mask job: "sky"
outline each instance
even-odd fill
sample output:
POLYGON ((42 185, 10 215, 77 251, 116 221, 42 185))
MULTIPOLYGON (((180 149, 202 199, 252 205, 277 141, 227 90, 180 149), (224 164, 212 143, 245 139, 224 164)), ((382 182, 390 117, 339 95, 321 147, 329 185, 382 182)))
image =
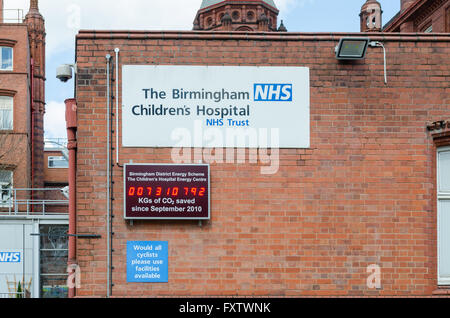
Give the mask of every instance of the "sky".
MULTIPOLYGON (((73 97, 74 89, 74 80, 64 83, 56 79, 56 69, 60 64, 74 63, 75 49, 75 36, 80 29, 161 30, 192 30, 193 22, 195 15, 201 4, 202 0, 101 0, 39 0, 39 7, 46 23, 47 42, 46 53, 46 92, 45 137, 50 138, 66 138, 64 100, 73 97)), ((292 32, 360 32, 359 11, 365 0, 274 0, 280 12, 279 17, 284 23, 288 30, 292 32)), ((383 14, 383 23, 389 21, 400 9, 400 0, 377 0, 382 4, 383 14)), ((4 0, 4 9, 23 9, 24 15, 28 12, 29 0, 4 0)))

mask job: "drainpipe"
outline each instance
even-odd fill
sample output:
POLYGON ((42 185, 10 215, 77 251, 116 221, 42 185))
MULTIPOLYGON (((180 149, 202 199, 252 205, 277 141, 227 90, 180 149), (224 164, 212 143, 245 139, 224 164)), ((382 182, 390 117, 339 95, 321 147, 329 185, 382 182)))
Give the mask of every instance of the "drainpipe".
MULTIPOLYGON (((69 229, 68 233, 69 237, 69 253, 68 258, 69 274, 75 274, 78 265, 76 258, 76 183, 76 166, 77 144, 76 134, 77 130, 77 110, 76 99, 68 99, 65 101, 66 109, 66 124, 68 141, 69 159, 69 229)), ((69 298, 75 297, 76 291, 75 281, 73 281, 69 288, 69 298)), ((71 275, 74 280, 76 279, 76 275, 71 275)))

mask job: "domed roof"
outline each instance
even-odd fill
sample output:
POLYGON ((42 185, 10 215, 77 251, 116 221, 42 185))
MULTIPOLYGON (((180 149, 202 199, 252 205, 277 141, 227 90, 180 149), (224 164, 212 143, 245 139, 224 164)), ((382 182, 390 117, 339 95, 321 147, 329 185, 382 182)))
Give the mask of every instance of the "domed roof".
MULTIPOLYGON (((219 3, 227 1, 225 0, 203 0, 200 9, 201 9, 214 5, 218 4, 219 3)), ((274 8, 276 8, 276 6, 273 0, 261 0, 270 6, 274 8)))

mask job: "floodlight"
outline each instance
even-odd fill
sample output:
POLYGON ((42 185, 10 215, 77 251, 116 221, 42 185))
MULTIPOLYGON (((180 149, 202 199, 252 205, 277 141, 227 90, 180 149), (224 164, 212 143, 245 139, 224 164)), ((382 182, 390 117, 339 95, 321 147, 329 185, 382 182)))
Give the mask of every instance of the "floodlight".
POLYGON ((367 38, 341 38, 339 44, 335 49, 336 55, 337 60, 355 60, 364 59, 366 54, 367 48, 369 44, 370 40, 367 38))

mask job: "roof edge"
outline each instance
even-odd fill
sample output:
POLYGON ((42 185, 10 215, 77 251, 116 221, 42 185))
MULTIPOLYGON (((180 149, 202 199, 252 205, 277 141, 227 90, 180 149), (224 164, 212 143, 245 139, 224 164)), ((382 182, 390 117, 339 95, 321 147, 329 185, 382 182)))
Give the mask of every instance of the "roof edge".
POLYGON ((162 39, 160 40, 195 39, 202 40, 206 39, 217 40, 268 40, 291 41, 338 41, 343 37, 367 37, 374 41, 393 42, 450 42, 450 34, 446 33, 432 33, 428 34, 422 33, 355 33, 357 32, 349 33, 342 32, 334 33, 307 33, 285 32, 281 33, 267 32, 251 32, 225 31, 156 31, 134 30, 80 30, 76 37, 76 40, 113 40, 118 39, 139 40, 162 39))
POLYGON ((383 32, 390 32, 400 26, 400 24, 406 20, 408 18, 418 9, 424 5, 428 0, 417 0, 416 2, 411 5, 403 12, 399 11, 383 28, 383 32))

